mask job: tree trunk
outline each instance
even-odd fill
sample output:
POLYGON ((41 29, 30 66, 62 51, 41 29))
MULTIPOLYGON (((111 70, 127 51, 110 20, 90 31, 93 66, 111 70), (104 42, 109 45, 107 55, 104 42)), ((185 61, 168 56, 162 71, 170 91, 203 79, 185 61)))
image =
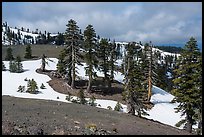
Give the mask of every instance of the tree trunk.
POLYGON ((107 82, 109 90, 111 87, 111 82, 110 78, 107 77, 107 82))
POLYGON ((151 78, 151 72, 149 71, 148 84, 148 102, 150 102, 151 98, 151 93, 152 95, 151 91, 152 87, 151 78))
POLYGON ((92 82, 92 74, 89 74, 89 79, 87 88, 87 92, 91 93, 89 92, 91 92, 92 82))
POLYGON ((72 80, 71 69, 70 69, 68 73, 68 84, 71 85, 72 80))
POLYGON ((190 116, 187 112, 186 116, 187 114, 187 119, 186 130, 190 133, 192 133, 192 129, 193 121, 192 123, 193 119, 192 121, 192 116, 190 116))
POLYGON ((75 87, 75 76, 76 78, 75 73, 75 53, 73 45, 73 42, 72 45, 72 79, 71 88, 74 89, 75 87))
POLYGON ((149 70, 148 83, 148 97, 147 101, 150 102, 152 93, 152 49, 151 44, 149 48, 150 48, 150 58, 149 62, 150 60, 149 65, 149 70))
POLYGON ((45 63, 42 63, 41 68, 41 69, 44 73, 45 69, 45 63))
POLYGON ((46 61, 45 60, 46 57, 43 53, 42 58, 42 62, 41 69, 44 73, 45 69, 45 65, 46 61))
POLYGON ((131 115, 135 115, 135 109, 133 100, 133 96, 132 91, 130 94, 129 92, 128 102, 127 103, 128 113, 133 114, 131 115))

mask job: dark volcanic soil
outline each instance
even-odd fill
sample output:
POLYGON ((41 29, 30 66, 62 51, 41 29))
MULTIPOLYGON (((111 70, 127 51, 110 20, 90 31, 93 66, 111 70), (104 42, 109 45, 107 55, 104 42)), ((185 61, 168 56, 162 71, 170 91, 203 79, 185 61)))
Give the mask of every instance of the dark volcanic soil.
POLYGON ((106 134, 141 135, 179 135, 188 135, 188 133, 182 130, 156 122, 136 117, 131 115, 109 110, 103 109, 98 108, 85 105, 71 103, 66 103, 54 101, 31 99, 18 98, 6 96, 2 96, 2 134, 63 134, 68 135, 72 134, 76 135, 85 134, 106 134))

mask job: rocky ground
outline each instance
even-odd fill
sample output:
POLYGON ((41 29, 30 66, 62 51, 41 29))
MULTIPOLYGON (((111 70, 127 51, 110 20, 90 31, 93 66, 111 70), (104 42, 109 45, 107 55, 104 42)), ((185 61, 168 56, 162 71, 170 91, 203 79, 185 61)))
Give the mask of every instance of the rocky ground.
POLYGON ((141 118, 128 114, 122 113, 115 111, 98 108, 90 106, 72 103, 65 103, 61 102, 44 100, 19 98, 7 96, 2 96, 2 134, 4 135, 11 134, 16 135, 20 134, 55 135, 87 135, 92 134, 101 135, 99 134, 107 135, 111 134, 112 135, 189 135, 189 133, 161 123, 141 118))

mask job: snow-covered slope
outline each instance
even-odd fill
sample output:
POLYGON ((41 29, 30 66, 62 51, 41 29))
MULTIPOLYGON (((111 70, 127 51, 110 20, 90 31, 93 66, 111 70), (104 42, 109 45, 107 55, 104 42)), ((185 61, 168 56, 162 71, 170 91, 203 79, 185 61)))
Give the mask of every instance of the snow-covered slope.
POLYGON ((22 41, 26 41, 24 42, 32 44, 32 40, 35 45, 36 39, 39 35, 40 34, 28 31, 23 30, 18 28, 14 28, 6 25, 4 23, 2 26, 2 45, 10 45, 17 44, 17 43, 21 44, 25 43, 22 41), (7 35, 10 30, 12 37, 14 36, 12 35, 17 35, 13 37, 15 37, 19 39, 19 42, 17 42, 17 40, 13 38, 11 39, 13 40, 9 40, 8 35, 7 35))
POLYGON ((150 101, 154 104, 154 107, 147 113, 151 116, 146 116, 146 118, 147 118, 159 121, 162 123, 166 123, 166 124, 174 126, 181 118, 181 113, 175 113, 175 108, 179 105, 176 103, 171 103, 171 102, 174 97, 174 96, 170 94, 158 87, 154 86, 152 88, 152 94, 153 94, 150 101))
MULTIPOLYGON (((71 103, 66 100, 65 101, 66 95, 62 94, 55 91, 49 86, 47 82, 51 79, 46 75, 39 74, 34 71, 41 66, 40 62, 41 64, 40 60, 33 60, 31 61, 23 61, 23 67, 26 71, 22 73, 11 73, 8 71, 2 71, 2 95, 8 95, 17 97, 28 98, 33 98, 51 100, 60 101, 69 103, 71 103), (17 90, 19 85, 27 87, 27 82, 23 80, 26 78, 29 79, 34 79, 37 83, 39 87, 42 83, 45 85, 46 89, 39 89, 40 93, 38 94, 21 93, 17 92, 17 90), (59 97, 59 99, 56 98, 59 97)), ((175 113, 174 107, 175 108, 178 104, 174 103, 170 103, 174 96, 159 88, 155 86, 153 86, 153 95, 151 99, 151 103, 152 102, 156 105, 150 110, 146 112, 150 114, 150 116, 146 116, 146 118, 156 120, 161 122, 162 123, 167 124, 173 126, 180 120, 180 113, 175 113)), ((113 109, 118 101, 110 100, 96 99, 97 107, 108 109, 106 108, 110 105, 113 109)), ((55 61, 53 62, 49 62, 49 66, 46 66, 46 69, 50 70, 54 70, 56 69, 56 65, 58 60, 54 58, 50 59, 55 61)), ((78 66, 79 68, 79 75, 85 79, 88 77, 86 76, 85 75, 84 66, 78 66)), ((121 73, 117 72, 119 73, 115 73, 115 79, 122 82, 122 80, 124 77, 121 73)), ((123 112, 127 113, 127 107, 125 104, 121 104, 123 108, 123 112)), ((8 69, 9 65, 9 61, 3 61, 7 69, 8 69)), ((97 72, 98 75, 103 75, 99 72, 97 72)))

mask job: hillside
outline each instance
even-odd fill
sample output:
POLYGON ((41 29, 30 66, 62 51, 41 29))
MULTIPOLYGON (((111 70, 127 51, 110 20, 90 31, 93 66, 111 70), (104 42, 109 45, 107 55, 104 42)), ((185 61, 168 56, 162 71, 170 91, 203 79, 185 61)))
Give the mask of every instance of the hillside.
POLYGON ((188 135, 189 133, 160 123, 144 119, 139 118, 131 115, 113 111, 97 108, 89 106, 77 104, 72 104, 60 102, 43 100, 33 99, 25 99, 6 96, 2 96, 2 134, 56 134, 60 135, 67 134, 65 135, 97 134, 101 134, 124 135, 188 135), (90 129, 91 126, 97 128, 90 129))
MULTIPOLYGON (((3 77, 2 80, 2 94, 3 98, 6 95, 22 98, 27 98, 49 100, 65 102, 68 104, 75 104, 66 99, 68 94, 69 93, 73 99, 77 99, 77 94, 80 88, 86 90, 88 77, 85 72, 86 63, 82 60, 82 65, 76 65, 78 69, 78 75, 76 79, 76 86, 78 90, 71 89, 66 80, 66 76, 59 77, 57 78, 50 75, 56 72, 56 66, 58 62, 58 57, 60 52, 65 46, 59 46, 47 44, 32 44, 33 59, 31 60, 24 59, 25 45, 14 45, 10 46, 13 50, 14 56, 20 55, 24 61, 22 63, 24 71, 21 73, 12 73, 8 71, 9 65, 9 61, 3 61, 7 70, 2 72, 3 77), (25 79, 34 79, 39 87, 41 84, 45 84, 45 89, 39 89, 37 94, 31 94, 24 92, 23 93, 17 92, 19 86, 27 87, 27 83, 25 79), (47 73, 40 73, 36 70, 41 67, 41 62, 40 55, 45 54, 53 61, 48 63, 46 66, 47 73), (60 83, 60 78, 62 80, 60 83)), ((95 84, 92 89, 92 93, 90 94, 84 91, 87 102, 93 94, 96 98, 95 103, 96 103, 96 107, 106 109, 114 109, 114 108, 118 102, 122 107, 119 112, 127 113, 127 108, 126 103, 123 98, 124 84, 124 73, 122 73, 124 68, 124 61, 128 52, 128 46, 133 46, 137 47, 137 51, 142 51, 142 52, 146 50, 146 46, 144 46, 140 43, 134 42, 126 43, 128 42, 115 42, 116 46, 115 51, 119 51, 119 55, 114 63, 115 68, 114 71, 114 81, 112 84, 112 88, 107 89, 102 82, 102 79, 104 76, 103 72, 95 68, 94 68, 98 77, 95 84)), ((159 85, 153 85, 152 90, 152 97, 150 101, 151 105, 149 103, 149 109, 145 110, 150 116, 143 116, 151 121, 152 119, 165 124, 175 127, 175 125, 181 118, 180 113, 175 113, 175 108, 179 105, 171 102, 174 96, 170 94, 170 87, 165 86, 165 90, 161 89, 159 85), (169 114, 172 118, 167 118, 169 114), (165 110, 165 113, 162 112, 165 110)), ((172 82, 171 81, 172 77, 171 73, 174 67, 176 62, 176 58, 181 55, 175 53, 165 52, 153 46, 152 51, 156 59, 155 64, 158 64, 158 69, 162 68, 163 69, 161 78, 164 77, 165 79, 160 79, 162 85, 165 81, 169 85, 168 81, 172 82)), ((3 60, 4 60, 6 54, 7 45, 3 45, 2 56, 3 60)), ((127 133, 132 135, 132 130, 127 133)), ((79 51, 83 53, 83 48, 79 51)), ((139 61, 142 58, 138 56, 139 61)), ((108 42, 111 44, 111 41, 108 42)))

